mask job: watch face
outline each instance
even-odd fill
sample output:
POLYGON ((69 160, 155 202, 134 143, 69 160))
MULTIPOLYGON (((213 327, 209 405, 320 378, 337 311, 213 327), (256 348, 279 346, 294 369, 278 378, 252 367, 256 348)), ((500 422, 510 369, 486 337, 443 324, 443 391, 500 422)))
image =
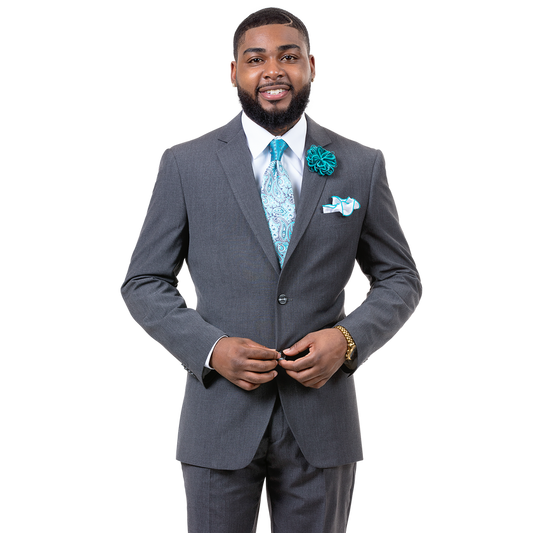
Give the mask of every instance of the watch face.
POLYGON ((355 352, 357 347, 353 346, 350 351, 346 354, 346 359, 350 361, 352 361, 354 358, 355 352))

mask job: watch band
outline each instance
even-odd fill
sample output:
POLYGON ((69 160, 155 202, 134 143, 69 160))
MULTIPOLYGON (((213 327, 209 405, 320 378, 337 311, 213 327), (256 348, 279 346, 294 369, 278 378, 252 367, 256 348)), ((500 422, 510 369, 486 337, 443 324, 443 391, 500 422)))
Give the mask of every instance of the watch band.
POLYGON ((344 327, 340 325, 336 325, 335 328, 341 332, 345 338, 347 343, 347 350, 345 356, 346 361, 352 361, 356 349, 356 345, 350 333, 344 327))

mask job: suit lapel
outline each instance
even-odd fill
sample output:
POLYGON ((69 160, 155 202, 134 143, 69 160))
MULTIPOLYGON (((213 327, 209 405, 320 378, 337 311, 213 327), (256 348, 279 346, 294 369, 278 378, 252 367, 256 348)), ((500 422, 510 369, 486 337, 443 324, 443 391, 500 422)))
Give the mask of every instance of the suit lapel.
MULTIPOLYGON (((296 215, 296 220, 293 232, 285 260, 286 265, 308 226, 316 210, 325 186, 327 178, 309 170, 307 164, 305 164, 303 174, 302 187, 300 199, 296 215)), ((331 140, 326 130, 318 125, 313 120, 306 116, 308 126, 305 147, 306 153, 312 144, 324 147, 330 144, 331 140)))
MULTIPOLYGON (((247 144, 241 121, 241 116, 239 115, 220 131, 219 140, 221 145, 217 154, 238 203, 247 221, 251 227, 273 268, 279 273, 280 269, 278 259, 275 252, 260 196, 254 176, 250 153, 247 144)), ((308 226, 316 210, 326 183, 327 178, 309 170, 306 164, 303 175, 302 188, 294 229, 285 260, 286 265, 308 226)), ((308 126, 305 147, 306 152, 312 144, 324 147, 330 144, 331 140, 326 130, 306 116, 308 126)))
POLYGON ((237 201, 248 223, 251 227, 265 253, 276 272, 280 273, 280 266, 275 252, 260 196, 254 176, 250 153, 242 127, 241 116, 239 115, 222 129, 219 138, 221 146, 217 152, 218 156, 237 201))

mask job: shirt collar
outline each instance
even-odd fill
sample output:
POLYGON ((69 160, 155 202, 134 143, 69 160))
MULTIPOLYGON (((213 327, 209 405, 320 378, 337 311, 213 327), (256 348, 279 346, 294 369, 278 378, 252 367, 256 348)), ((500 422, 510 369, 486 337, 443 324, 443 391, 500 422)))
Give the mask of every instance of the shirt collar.
MULTIPOLYGON (((254 122, 243 112, 242 115, 242 124, 253 160, 262 153, 275 136, 254 122)), ((305 113, 298 122, 280 138, 286 141, 289 147, 300 160, 303 160, 304 156, 305 142, 307 130, 307 123, 305 113)))

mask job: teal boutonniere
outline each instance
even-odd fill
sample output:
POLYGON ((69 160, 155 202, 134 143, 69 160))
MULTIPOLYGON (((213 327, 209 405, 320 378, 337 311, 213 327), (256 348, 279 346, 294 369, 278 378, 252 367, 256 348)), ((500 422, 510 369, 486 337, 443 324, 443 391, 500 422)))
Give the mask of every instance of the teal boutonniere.
POLYGON ((332 174, 337 164, 336 158, 334 153, 326 150, 323 147, 312 145, 307 152, 307 156, 306 158, 309 168, 312 172, 316 172, 323 176, 328 176, 332 174))

